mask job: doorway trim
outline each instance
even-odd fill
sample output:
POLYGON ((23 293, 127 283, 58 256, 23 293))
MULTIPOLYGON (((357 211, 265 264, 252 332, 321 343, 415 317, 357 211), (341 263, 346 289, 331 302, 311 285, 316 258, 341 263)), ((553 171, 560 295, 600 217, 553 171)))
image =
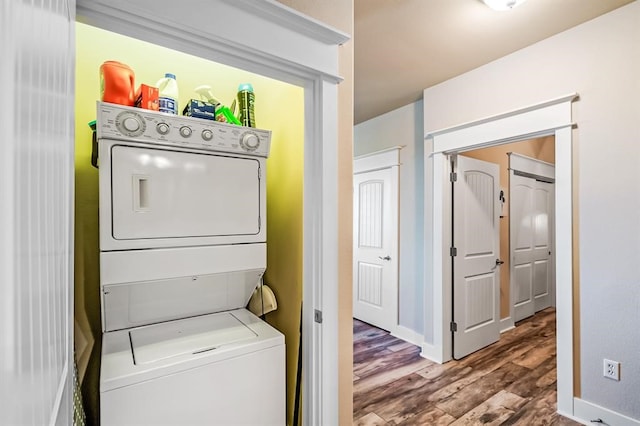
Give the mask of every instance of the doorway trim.
POLYGON ((556 248, 557 352, 557 382, 558 412, 573 417, 573 335, 572 216, 572 129, 574 125, 571 116, 572 103, 578 96, 575 92, 555 99, 494 116, 440 130, 426 132, 425 143, 425 312, 430 312, 425 321, 425 340, 422 353, 425 357, 441 363, 451 360, 452 337, 449 328, 451 320, 451 259, 448 255, 451 244, 451 194, 448 190, 450 165, 447 159, 450 154, 543 136, 555 135, 556 179, 555 209, 556 223, 555 244, 556 248))
POLYGON ((338 322, 338 147, 338 84, 342 79, 338 74, 338 47, 350 39, 350 35, 325 25, 275 1, 233 0, 219 0, 212 2, 198 2, 190 7, 167 0, 76 0, 76 20, 83 23, 275 79, 304 88, 304 195, 303 210, 303 308, 302 319, 303 423, 310 425, 338 424, 339 415, 338 322), (240 21, 244 31, 236 31, 240 21), (204 13, 214 7, 216 13, 204 13))

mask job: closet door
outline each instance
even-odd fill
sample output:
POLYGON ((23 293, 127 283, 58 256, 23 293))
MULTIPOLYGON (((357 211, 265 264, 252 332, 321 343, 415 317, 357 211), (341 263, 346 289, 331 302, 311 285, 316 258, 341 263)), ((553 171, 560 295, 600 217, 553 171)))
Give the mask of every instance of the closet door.
POLYGON ((512 260, 511 273, 514 307, 514 321, 519 321, 532 315, 536 312, 551 306, 553 286, 552 237, 552 224, 554 188, 552 183, 543 182, 530 177, 521 176, 512 170, 510 178, 511 194, 511 252, 512 260))

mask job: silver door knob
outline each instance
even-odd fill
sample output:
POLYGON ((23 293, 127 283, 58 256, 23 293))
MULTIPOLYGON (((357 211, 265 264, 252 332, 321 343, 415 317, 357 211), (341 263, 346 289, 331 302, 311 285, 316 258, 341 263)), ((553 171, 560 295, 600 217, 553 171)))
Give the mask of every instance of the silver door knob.
POLYGON ((378 255, 379 259, 388 261, 391 260, 391 257, 388 255, 384 257, 379 256, 378 255))

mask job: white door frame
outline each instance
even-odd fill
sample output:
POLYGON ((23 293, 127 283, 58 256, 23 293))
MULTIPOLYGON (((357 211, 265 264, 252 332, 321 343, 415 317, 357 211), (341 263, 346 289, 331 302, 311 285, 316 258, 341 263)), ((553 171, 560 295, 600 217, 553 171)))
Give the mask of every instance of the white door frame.
POLYGON ((200 1, 193 4, 197 11, 178 2, 163 0, 77 0, 76 16, 80 22, 283 81, 304 88, 304 194, 314 194, 304 197, 303 212, 303 348, 303 423, 311 425, 338 424, 338 276, 338 141, 337 84, 342 80, 338 73, 338 46, 349 40, 349 35, 327 26, 275 1, 231 0, 200 1), (243 30, 237 31, 241 21, 243 30))
POLYGON ((449 163, 447 159, 449 154, 548 135, 555 135, 556 179, 555 211, 556 223, 555 243, 556 251, 557 347, 557 381, 558 413, 573 416, 573 341, 572 210, 572 121, 571 114, 572 102, 578 95, 574 93, 535 105, 502 114, 440 130, 426 132, 425 145, 425 311, 432 314, 426 316, 423 356, 438 362, 445 362, 451 359, 451 335, 449 328, 451 317, 451 260, 449 256, 451 221, 450 217, 451 203, 448 187, 449 163))
MULTIPOLYGON (((395 234, 396 238, 391 242, 390 254, 394 260, 395 267, 392 273, 396 277, 394 294, 395 298, 392 304, 393 317, 395 318, 394 324, 389 331, 395 337, 398 333, 398 318, 399 300, 398 296, 399 286, 399 227, 399 177, 400 155, 401 146, 394 147, 358 156, 354 158, 353 172, 354 176, 357 174, 375 171, 385 169, 391 169, 391 186, 396 195, 396 199, 398 203, 392 210, 393 220, 395 224, 395 234)), ((356 285, 355 280, 351 285, 356 285)), ((354 211, 354 218, 357 213, 354 211)), ((354 236, 356 230, 354 228, 354 236)))

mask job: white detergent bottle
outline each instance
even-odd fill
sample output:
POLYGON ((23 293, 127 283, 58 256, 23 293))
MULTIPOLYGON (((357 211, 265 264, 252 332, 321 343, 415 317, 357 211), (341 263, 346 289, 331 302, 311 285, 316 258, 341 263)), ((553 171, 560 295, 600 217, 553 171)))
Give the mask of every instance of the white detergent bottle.
POLYGON ((159 99, 159 111, 170 114, 178 115, 178 87, 175 75, 170 73, 166 73, 164 78, 159 80, 156 85, 158 87, 159 99))

